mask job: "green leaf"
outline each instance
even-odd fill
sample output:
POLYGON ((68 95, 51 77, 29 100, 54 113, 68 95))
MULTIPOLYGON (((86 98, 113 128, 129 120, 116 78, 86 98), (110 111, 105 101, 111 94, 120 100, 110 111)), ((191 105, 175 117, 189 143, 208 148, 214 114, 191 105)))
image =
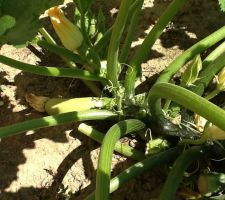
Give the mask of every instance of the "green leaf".
POLYGON ((94 1, 92 0, 74 0, 75 5, 77 6, 81 13, 83 13, 83 14, 87 12, 90 7, 92 2, 94 1))
POLYGON ((0 28, 1 26, 0 32, 0 36, 4 34, 6 31, 14 26, 16 22, 15 18, 8 15, 5 15, 1 17, 0 20, 0 28))
POLYGON ((98 42, 103 36, 106 30, 105 29, 105 17, 103 13, 102 8, 100 7, 97 18, 97 28, 96 26, 97 32, 96 41, 94 42, 98 42))
POLYGON ((39 18, 40 14, 44 13, 44 11, 53 6, 61 4, 64 0, 20 0, 18 4, 18 0, 0 0, 0 18, 7 16, 8 20, 7 21, 7 25, 6 27, 5 23, 0 23, 0 29, 4 31, 0 37, 0 44, 9 43, 7 44, 20 45, 24 44, 28 41, 32 40, 36 35, 41 25, 39 21, 39 18), (14 18, 14 22, 13 24, 12 18, 14 18), (10 24, 9 21, 9 16, 10 18, 10 24))
MULTIPOLYGON (((85 28, 86 34, 87 32, 90 37, 90 38, 94 37, 96 33, 96 26, 97 22, 95 18, 94 14, 89 11, 84 14, 85 28)), ((82 13, 81 13, 79 8, 75 8, 74 16, 75 20, 77 26, 80 27, 81 31, 83 31, 81 25, 82 17, 82 13)), ((85 33, 82 32, 83 36, 85 33)))
POLYGON ((220 7, 222 11, 225 11, 225 0, 218 0, 219 2, 220 7))

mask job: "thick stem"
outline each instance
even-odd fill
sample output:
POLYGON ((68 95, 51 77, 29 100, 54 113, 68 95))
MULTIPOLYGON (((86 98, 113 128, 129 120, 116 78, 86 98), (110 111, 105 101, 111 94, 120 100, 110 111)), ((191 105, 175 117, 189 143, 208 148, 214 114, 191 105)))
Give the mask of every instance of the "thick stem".
POLYGON ((198 114, 214 124, 223 130, 225 130, 225 111, 214 104, 208 101, 204 98, 182 87, 167 83, 156 83, 152 88, 149 97, 149 104, 152 116, 157 116, 163 114, 161 109, 155 109, 157 108, 155 105, 160 98, 166 98, 171 100, 198 114))
MULTIPOLYGON (((60 56, 65 60, 66 59, 67 64, 71 67, 73 67, 73 65, 71 65, 71 61, 75 62, 76 63, 81 63, 83 64, 84 62, 80 56, 69 51, 63 48, 53 44, 51 44, 45 41, 39 41, 37 44, 42 47, 47 49, 54 53, 55 53, 60 56)), ((99 97, 101 96, 101 90, 93 83, 88 81, 82 80, 83 82, 93 93, 94 94, 99 97)))
POLYGON ((210 64, 213 62, 221 55, 225 52, 225 42, 224 42, 221 44, 206 57, 202 63, 202 66, 203 70, 210 64))
POLYGON ((127 12, 132 2, 132 0, 122 0, 118 15, 115 22, 113 26, 113 29, 110 41, 108 53, 107 58, 107 77, 108 79, 111 83, 113 88, 117 88, 119 87, 118 76, 118 55, 120 42, 121 38, 125 25, 127 18, 129 12, 127 12))
POLYGON ((0 62, 4 64, 12 67, 18 69, 28 72, 40 75, 58 77, 63 77, 76 78, 94 81, 101 81, 105 82, 107 81, 103 78, 89 72, 85 70, 76 69, 68 68, 58 68, 54 67, 38 66, 25 63, 0 55, 0 62))
MULTIPOLYGON (((157 83, 166 82, 168 82, 172 77, 183 65, 194 57, 213 45, 224 38, 225 36, 225 26, 215 32, 200 41, 188 49, 183 53, 179 56, 171 63, 169 65, 163 72, 160 76, 157 81, 157 83)), ((211 76, 209 79, 209 76, 203 77, 206 75, 211 73, 209 70, 214 71, 213 67, 212 70, 211 70, 208 65, 206 69, 205 67, 204 73, 199 73, 204 76, 202 77, 200 77, 199 81, 202 81, 202 78, 206 79, 207 80, 202 83, 200 87, 197 82, 195 84, 199 86, 197 87, 193 87, 192 91, 198 94, 202 93, 196 90, 202 90, 202 86, 203 88, 205 87, 205 83, 210 79, 211 81, 211 76)), ((221 63, 222 65, 223 59, 221 54, 214 62, 216 62, 219 67, 221 63)), ((161 103, 160 99, 159 99, 155 106, 157 107, 154 109, 161 109, 161 103)), ((146 105, 148 102, 149 97, 151 91, 150 91, 146 99, 146 105)))
MULTIPOLYGON (((39 45, 50 50, 51 51, 57 54, 64 60, 68 67, 74 68, 77 65, 72 62, 79 63, 83 63, 82 57, 81 59, 80 56, 69 51, 63 48, 57 46, 56 43, 49 33, 43 28, 42 27, 39 31, 44 37, 47 41, 48 42, 43 41, 39 41, 38 44, 39 45)), ((81 81, 98 97, 102 96, 101 95, 101 90, 93 83, 89 81, 83 80, 81 81)))
MULTIPOLYGON (((190 90, 197 94, 201 96, 204 92, 205 89, 210 82, 219 71, 224 67, 225 63, 225 49, 224 52, 220 54, 217 58, 212 61, 200 72, 199 76, 199 80, 195 82, 195 86, 191 87, 190 90)), ((214 55, 214 52, 213 53, 214 55)))
POLYGON ((200 41, 188 49, 179 56, 171 63, 169 65, 163 72, 160 76, 157 81, 157 83, 162 82, 168 82, 171 78, 184 64, 190 60, 195 56, 198 54, 199 54, 213 45, 224 38, 225 36, 225 26, 218 30, 200 41))
POLYGON ((135 8, 132 9, 130 24, 127 33, 127 37, 126 35, 125 41, 122 47, 119 59, 120 63, 126 63, 128 57, 132 42, 133 38, 134 35, 136 30, 138 21, 138 17, 140 13, 144 0, 138 0, 131 6, 135 8))
MULTIPOLYGON (((200 73, 198 77, 198 79, 194 84, 194 86, 192 86, 189 88, 188 89, 193 92, 201 96, 202 96, 203 93, 205 88, 206 88, 209 83, 213 78, 217 72, 221 70, 221 69, 225 64, 225 58, 224 60, 225 52, 225 42, 224 42, 220 45, 206 57, 202 63, 202 67, 203 69, 200 73)), ((215 90, 206 97, 205 97, 208 101, 220 92, 215 90)), ((166 102, 168 101, 167 99, 166 102)))
MULTIPOLYGON (((119 153, 125 156, 133 159, 139 161, 145 158, 146 157, 144 153, 129 146, 130 145, 122 144, 122 143, 118 141, 115 145, 115 146, 114 150, 119 153)), ((101 144, 103 140, 105 135, 102 133, 83 123, 79 125, 78 130, 89 137, 98 142, 101 144)))
POLYGON ((165 183, 162 191, 161 191, 159 199, 162 200, 169 200, 175 199, 176 191, 183 177, 185 171, 191 163, 199 158, 204 155, 204 152, 202 148, 200 147, 193 147, 185 151, 179 156, 175 162, 175 163, 169 174, 165 183))
POLYGON ((185 2, 185 0, 173 0, 171 3, 161 16, 156 24, 145 39, 144 41, 135 54, 129 65, 131 66, 129 67, 127 72, 125 80, 126 98, 131 100, 134 96, 135 92, 135 83, 137 74, 141 71, 141 63, 146 59, 150 52, 152 47, 157 39, 158 39, 162 32, 165 28, 166 26, 180 9, 185 2))
POLYGON ((128 119, 130 120, 125 120, 118 123, 111 127, 104 138, 103 143, 102 141, 101 149, 99 157, 97 172, 96 177, 96 191, 95 196, 96 200, 105 200, 109 199, 110 185, 111 166, 113 151, 116 143, 119 139, 121 137, 131 132, 138 131, 144 128, 145 126, 141 121, 133 119, 128 119))
MULTIPOLYGON (((175 148, 167 150, 164 152, 152 156, 145 159, 141 161, 136 163, 122 172, 117 176, 110 180, 110 193, 114 192, 115 191, 121 186, 129 181, 142 174, 145 172, 146 172, 155 167, 160 166, 169 162, 173 160, 178 156, 182 149, 181 146, 175 148)), ((85 200, 92 200, 96 199, 94 197, 95 193, 93 193, 89 195, 85 200)))
POLYGON ((55 126, 66 123, 79 121, 94 120, 118 119, 118 115, 116 113, 104 110, 90 110, 88 111, 76 112, 72 112, 61 114, 54 115, 36 119, 30 120, 24 122, 20 122, 9 126, 3 127, 0 128, 0 138, 14 135, 31 130, 33 130, 41 128, 55 126))

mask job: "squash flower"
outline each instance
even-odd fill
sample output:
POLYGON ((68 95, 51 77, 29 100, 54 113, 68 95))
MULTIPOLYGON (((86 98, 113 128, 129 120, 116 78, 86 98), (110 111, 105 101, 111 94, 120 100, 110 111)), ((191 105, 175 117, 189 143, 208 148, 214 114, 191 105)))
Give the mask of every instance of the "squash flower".
POLYGON ((76 49, 80 47, 83 41, 83 37, 78 27, 66 18, 63 12, 60 8, 56 7, 51 7, 47 12, 47 13, 50 18, 52 24, 57 34, 65 48, 71 51, 75 51, 76 49))

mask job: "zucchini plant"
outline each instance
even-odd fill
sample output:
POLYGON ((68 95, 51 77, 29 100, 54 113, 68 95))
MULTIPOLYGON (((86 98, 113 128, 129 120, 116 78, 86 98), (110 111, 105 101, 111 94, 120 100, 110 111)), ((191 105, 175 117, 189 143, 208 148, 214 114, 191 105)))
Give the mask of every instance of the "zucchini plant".
MULTIPOLYGON (((69 99, 41 97, 34 94, 27 94, 25 98, 32 108, 40 112, 46 112, 46 117, 21 122, 0 128, 0 138, 8 137, 31 130, 58 125, 71 122, 85 121, 110 120, 114 122, 113 126, 104 134, 83 123, 79 127, 79 131, 101 144, 96 180, 96 190, 85 199, 106 200, 110 198, 110 193, 119 188, 122 184, 159 165, 167 165, 170 170, 159 199, 174 199, 180 184, 184 185, 183 179, 185 172, 193 162, 199 162, 199 167, 194 174, 193 183, 197 188, 202 188, 197 176, 201 178, 209 174, 218 174, 209 162, 214 153, 224 156, 225 122, 225 112, 223 106, 214 104, 210 100, 225 90, 224 68, 225 64, 225 43, 220 43, 225 37, 225 26, 199 41, 173 60, 159 76, 155 84, 144 93, 140 94, 136 92, 135 84, 142 74, 141 65, 149 55, 152 47, 163 31, 187 0, 172 0, 163 12, 156 23, 132 57, 128 59, 129 54, 144 0, 122 0, 114 24, 106 31, 105 16, 100 8, 97 14, 92 11, 93 0, 74 0, 75 8, 74 16, 75 22, 71 22, 64 14, 60 7, 62 0, 22 0, 18 7, 17 0, 0 0, 0 43, 21 46, 34 43, 47 50, 61 57, 65 62, 67 67, 37 66, 17 61, 0 54, 0 62, 11 67, 27 72, 45 76, 63 77, 81 79, 93 93, 91 97, 69 99), (112 155, 114 150, 129 158, 133 159, 138 162, 117 176, 111 179, 111 169, 112 155), (122 144, 118 140, 125 135, 132 132, 139 134, 143 140, 142 144, 146 143, 142 149, 138 149, 122 144), (55 41, 43 26, 39 17, 45 10, 61 43, 55 41), (182 74, 179 81, 175 84, 173 80, 174 75, 189 61, 191 61, 182 74), (215 76, 217 82, 214 91, 208 91, 207 87, 215 76), (203 55, 211 47, 215 48, 208 56, 203 59, 203 55), (145 133, 150 128, 152 137, 147 137, 145 133), (180 118, 175 124, 173 118, 180 118), (102 92, 102 90, 107 90, 107 94, 102 92), (204 172, 207 168, 208 172, 204 172)), ((199 194, 202 198, 207 194, 210 199, 224 191, 224 182, 219 180, 219 176, 213 176, 217 184, 213 189, 199 189, 199 194)), ((224 10, 224 1, 219 1, 222 9, 224 10)))

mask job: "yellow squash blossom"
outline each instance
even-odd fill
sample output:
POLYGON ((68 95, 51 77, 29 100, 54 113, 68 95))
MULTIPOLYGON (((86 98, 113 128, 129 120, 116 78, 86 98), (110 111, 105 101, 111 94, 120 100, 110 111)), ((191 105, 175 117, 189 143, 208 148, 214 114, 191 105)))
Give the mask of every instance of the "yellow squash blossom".
POLYGON ((63 12, 60 8, 56 7, 52 7, 54 8, 50 8, 47 13, 51 20, 53 26, 64 47, 71 51, 75 51, 76 49, 80 47, 83 41, 83 37, 79 29, 79 28, 66 18, 63 12))

